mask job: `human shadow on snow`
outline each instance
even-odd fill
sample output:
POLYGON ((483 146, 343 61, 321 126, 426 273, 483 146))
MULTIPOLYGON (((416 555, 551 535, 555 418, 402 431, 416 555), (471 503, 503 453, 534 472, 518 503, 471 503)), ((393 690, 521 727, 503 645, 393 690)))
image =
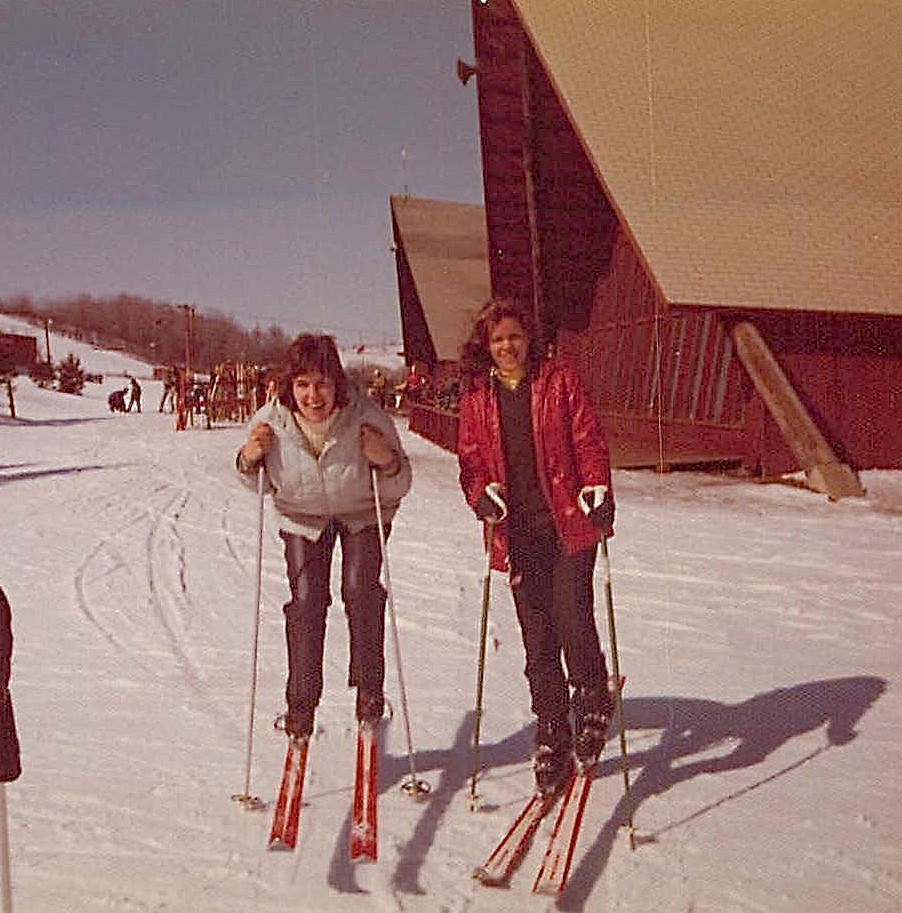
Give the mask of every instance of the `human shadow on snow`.
MULTIPOLYGON (((856 737, 855 725, 886 689, 886 680, 868 675, 811 682, 769 691, 734 705, 705 699, 672 697, 626 698, 624 706, 628 742, 641 730, 661 732, 656 745, 629 752, 630 796, 634 821, 643 802, 697 776, 754 767, 794 738, 824 727, 826 743, 778 771, 769 774, 645 835, 637 831, 637 845, 651 841, 809 762, 827 748, 846 745, 856 737)), ((410 837, 398 849, 398 858, 390 880, 396 894, 424 894, 419 876, 439 828, 449 809, 469 790, 473 756, 472 745, 474 713, 464 715, 451 748, 413 753, 417 774, 430 781, 432 788, 410 837)), ((576 860, 565 890, 557 900, 558 910, 581 911, 607 863, 618 830, 628 823, 629 809, 622 795, 608 819, 595 829, 587 819, 583 825, 576 860)), ((533 725, 528 725, 500 741, 480 746, 480 772, 525 764, 533 746, 533 725)), ((346 853, 351 820, 345 819, 329 871, 329 885, 342 892, 362 892, 346 853)), ((406 755, 390 755, 379 752, 379 791, 386 794, 410 780, 410 758, 406 755)), ((597 769, 596 777, 622 777, 616 719, 611 727, 606 755, 597 769)))
MULTIPOLYGON (((472 711, 464 715, 451 748, 415 751, 413 757, 418 779, 428 782, 429 791, 417 806, 422 809, 411 835, 399 849, 397 862, 390 881, 392 891, 397 894, 426 894, 425 888, 420 883, 420 873, 444 817, 455 802, 459 803, 464 790, 468 791, 472 771, 474 715, 472 711)), ((532 729, 530 725, 499 742, 482 746, 480 753, 480 767, 482 771, 514 764, 522 765, 530 755, 532 743, 532 729)), ((328 875, 329 885, 344 893, 364 892, 357 882, 354 865, 349 863, 347 851, 351 821, 347 815, 337 840, 328 875)), ((380 794, 398 791, 411 781, 411 767, 409 754, 389 755, 384 750, 385 738, 379 738, 378 787, 380 794)), ((411 803, 418 800, 401 798, 411 803)))
MULTIPOLYGON (((796 737, 824 728, 825 743, 779 770, 768 773, 754 783, 725 793, 721 798, 647 834, 636 831, 637 845, 654 841, 665 832, 675 829, 812 761, 827 748, 846 745, 856 737, 855 725, 886 689, 886 681, 878 677, 862 676, 816 681, 765 692, 736 705, 691 698, 635 698, 624 701, 624 714, 629 734, 641 730, 658 730, 661 734, 656 746, 629 754, 629 764, 633 777, 630 794, 634 820, 641 803, 699 775, 721 773, 754 767, 796 737)), ((558 901, 558 910, 582 911, 594 885, 605 868, 618 829, 628 823, 629 810, 624 795, 589 843, 591 828, 583 827, 579 862, 571 874, 567 888, 558 901)), ((614 733, 608 755, 597 776, 622 776, 622 765, 614 733)))

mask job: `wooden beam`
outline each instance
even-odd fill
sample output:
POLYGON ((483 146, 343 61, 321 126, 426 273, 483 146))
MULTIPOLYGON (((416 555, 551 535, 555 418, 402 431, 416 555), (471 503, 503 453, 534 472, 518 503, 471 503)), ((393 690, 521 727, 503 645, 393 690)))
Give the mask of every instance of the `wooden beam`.
POLYGON ((754 385, 806 475, 808 488, 826 494, 832 501, 844 497, 864 495, 864 491, 856 474, 849 465, 840 461, 816 425, 755 325, 749 321, 742 321, 733 328, 732 334, 738 355, 754 385))

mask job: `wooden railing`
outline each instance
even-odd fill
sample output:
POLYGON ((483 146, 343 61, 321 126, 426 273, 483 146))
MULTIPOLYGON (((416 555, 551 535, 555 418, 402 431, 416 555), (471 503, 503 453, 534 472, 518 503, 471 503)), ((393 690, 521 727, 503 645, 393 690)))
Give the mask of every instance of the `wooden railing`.
POLYGON ((422 404, 415 404, 410 406, 409 429, 441 447, 452 452, 456 452, 458 413, 422 404))

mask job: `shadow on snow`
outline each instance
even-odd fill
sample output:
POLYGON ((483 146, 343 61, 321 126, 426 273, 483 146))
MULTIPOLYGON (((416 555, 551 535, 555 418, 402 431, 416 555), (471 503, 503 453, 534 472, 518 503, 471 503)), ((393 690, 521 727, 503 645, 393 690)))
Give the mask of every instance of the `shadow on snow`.
MULTIPOLYGON (((77 466, 59 467, 52 467, 37 469, 25 470, 13 473, 3 473, 0 477, 0 485, 8 484, 13 482, 28 481, 49 476, 76 474, 89 471, 101 471, 119 468, 125 464, 120 464, 115 466, 96 464, 86 464, 77 466)), ((9 467, 0 466, 0 472, 9 467)))
MULTIPOLYGON (((630 752, 631 796, 634 819, 643 802, 697 776, 755 767, 792 739, 824 727, 826 743, 791 764, 647 834, 637 834, 637 844, 653 842, 664 833, 677 828, 804 765, 830 747, 846 745, 856 737, 855 725, 884 691, 887 683, 879 677, 859 676, 806 683, 762 693, 736 705, 711 700, 673 697, 628 698, 623 701, 629 736, 640 730, 658 730, 661 737, 653 747, 630 752)), ((425 894, 419 876, 437 831, 448 810, 469 787, 472 768, 473 712, 465 714, 450 749, 414 752, 414 763, 419 775, 430 772, 437 776, 416 826, 400 850, 391 881, 392 891, 401 894, 425 894)), ((557 901, 558 910, 582 910, 595 883, 603 873, 619 828, 628 823, 629 811, 623 795, 608 818, 594 833, 588 821, 583 824, 579 849, 566 889, 557 901)), ((531 725, 496 743, 480 746, 480 771, 525 764, 532 749, 533 729, 531 725)), ((337 841, 328 876, 330 886, 344 893, 365 893, 346 854, 351 820, 347 817, 337 841)), ((379 787, 382 794, 410 781, 409 756, 380 753, 379 787)), ((615 720, 609 733, 608 757, 599 764, 596 777, 623 776, 615 720)))

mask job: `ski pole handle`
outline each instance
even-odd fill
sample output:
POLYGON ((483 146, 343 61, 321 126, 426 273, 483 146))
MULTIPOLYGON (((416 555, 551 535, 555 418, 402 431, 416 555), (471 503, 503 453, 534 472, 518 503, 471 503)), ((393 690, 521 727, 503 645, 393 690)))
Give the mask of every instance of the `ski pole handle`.
POLYGON ((490 522, 499 523, 506 519, 508 512, 507 506, 501 495, 501 484, 498 482, 489 482, 485 488, 485 494, 500 511, 500 516, 490 522))

